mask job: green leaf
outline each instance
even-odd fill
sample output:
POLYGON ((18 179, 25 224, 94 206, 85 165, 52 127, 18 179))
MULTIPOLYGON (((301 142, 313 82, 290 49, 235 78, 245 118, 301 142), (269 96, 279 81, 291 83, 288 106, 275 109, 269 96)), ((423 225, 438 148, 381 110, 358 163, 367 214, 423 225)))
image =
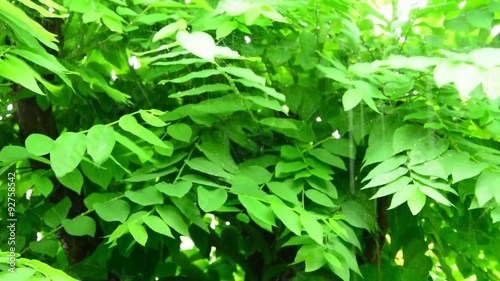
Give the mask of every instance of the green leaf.
POLYGON ((192 186, 192 182, 186 181, 178 181, 174 184, 162 182, 156 184, 155 187, 161 192, 169 196, 172 196, 180 198, 182 197, 189 192, 192 186))
POLYGON ((103 167, 102 168, 89 163, 85 161, 81 163, 81 168, 86 177, 103 188, 103 189, 107 189, 112 179, 112 174, 107 168, 103 167))
POLYGON ((348 89, 344 94, 342 98, 342 103, 345 111, 346 111, 350 110, 355 107, 360 103, 363 98, 362 94, 357 91, 359 90, 355 89, 348 89))
POLYGON ((286 18, 281 15, 275 8, 270 5, 264 5, 259 9, 261 9, 260 12, 263 16, 273 21, 278 22, 287 23, 287 22, 286 18))
POLYGON ((51 150, 54 142, 51 138, 45 135, 37 134, 32 134, 30 135, 29 135, 25 142, 26 150, 30 153, 37 156, 41 156, 50 153, 51 150))
MULTIPOLYGON (((241 98, 235 95, 226 95, 219 98, 214 98, 208 99, 196 104, 191 107, 194 111, 201 113, 216 114, 222 114, 226 115, 238 111, 245 111, 246 109, 244 105, 241 100, 241 98)), ((207 118, 207 115, 202 115, 202 118, 207 118)), ((193 114, 191 114, 190 117, 193 118, 193 114)))
POLYGON ((128 229, 134 240, 138 242, 140 245, 145 246, 146 243, 148 239, 148 235, 146 230, 145 227, 139 224, 135 223, 129 223, 128 225, 128 229))
POLYGON ((485 29, 490 30, 494 18, 492 13, 486 9, 475 9, 477 10, 473 10, 467 11, 466 15, 466 19, 471 25, 476 27, 485 29))
POLYGON ((202 177, 202 176, 190 174, 191 175, 186 175, 181 177, 182 180, 185 180, 190 182, 195 183, 206 186, 219 187, 225 187, 210 180, 208 180, 202 177))
POLYGON ((87 134, 86 142, 87 152, 91 156, 93 160, 96 165, 100 165, 106 161, 110 156, 115 144, 115 137, 113 127, 109 126, 101 125, 96 125, 91 128, 87 134))
POLYGON ((121 144, 128 149, 138 156, 140 161, 144 163, 144 162, 149 161, 154 163, 158 161, 152 159, 152 153, 150 153, 141 148, 128 138, 122 135, 115 131, 114 133, 116 141, 121 144))
POLYGON ((399 168, 381 175, 375 177, 365 186, 362 189, 383 185, 394 181, 395 180, 408 173, 408 169, 407 168, 399 167, 399 168))
POLYGON ((133 10, 126 7, 118 6, 116 9, 117 14, 121 16, 136 16, 138 15, 137 12, 133 11, 133 10))
POLYGON ((411 167, 411 170, 421 175, 422 175, 441 178, 446 180, 447 179, 449 175, 445 169, 446 169, 443 164, 440 158, 437 159, 433 160, 411 167))
POLYGON ((84 180, 82 175, 78 169, 76 169, 61 177, 56 178, 66 187, 74 191, 79 194, 81 193, 81 189, 83 185, 84 180))
POLYGON ((236 79, 234 81, 242 84, 247 87, 251 87, 259 89, 268 95, 280 101, 284 102, 286 98, 284 94, 279 93, 273 88, 265 86, 256 82, 250 81, 246 79, 236 79))
POLYGON ((345 262, 346 262, 348 267, 358 274, 361 275, 361 273, 359 269, 357 260, 353 250, 349 248, 348 248, 343 244, 339 242, 338 242, 334 244, 335 246, 331 248, 331 251, 338 257, 342 257, 345 262))
POLYGON ((190 140, 192 135, 192 131, 191 127, 186 124, 182 123, 177 123, 179 124, 173 124, 167 127, 167 132, 172 138, 185 142, 189 143, 190 140))
POLYGON ((347 77, 347 76, 346 72, 332 67, 326 67, 322 65, 318 64, 316 67, 322 72, 326 75, 325 76, 331 79, 348 85, 353 83, 352 82, 351 78, 347 77))
POLYGON ((51 228, 55 228, 61 224, 62 220, 66 219, 67 216, 72 205, 71 201, 68 197, 64 197, 64 198, 51 208, 44 213, 43 218, 44 222, 51 228))
POLYGON ((305 256, 305 272, 310 272, 315 271, 319 269, 326 263, 326 259, 325 259, 323 254, 324 250, 318 249, 313 252, 305 256))
POLYGON ((346 171, 347 171, 345 164, 340 157, 337 156, 332 154, 327 150, 322 148, 316 148, 309 151, 309 154, 313 156, 319 160, 323 162, 346 171))
POLYGON ((239 174, 253 179, 257 184, 264 184, 268 182, 272 179, 272 175, 269 171, 262 167, 258 166, 245 166, 247 167, 240 168, 238 172, 239 172, 239 174))
POLYGON ((123 24, 118 20, 114 17, 106 15, 104 15, 101 19, 103 24, 107 26, 110 30, 110 31, 118 33, 123 33, 123 24))
POLYGON ((426 177, 420 175, 416 173, 412 173, 411 175, 415 183, 420 183, 427 186, 437 189, 443 190, 455 194, 453 195, 458 195, 457 191, 451 187, 450 186, 449 184, 446 184, 432 177, 430 179, 426 177))
POLYGON ((292 57, 292 53, 288 51, 281 48, 280 48, 273 47, 268 49, 267 53, 267 57, 274 66, 278 66, 283 64, 290 60, 292 57))
POLYGON ((155 207, 157 212, 160 216, 167 224, 169 226, 179 233, 180 234, 184 236, 190 236, 189 234, 188 227, 179 210, 174 207, 170 205, 160 205, 155 207))
POLYGON ((356 234, 352 228, 347 224, 342 221, 332 220, 334 219, 329 219, 329 223, 333 228, 334 232, 338 234, 343 240, 355 246, 359 249, 361 249, 361 246, 356 234))
POLYGON ((390 195, 408 187, 408 185, 411 181, 411 178, 407 177, 408 176, 404 176, 390 183, 385 185, 378 190, 375 195, 374 195, 369 199, 374 199, 385 196, 390 195))
POLYGON ((310 189, 305 192, 305 195, 313 202, 323 206, 331 208, 337 206, 333 203, 332 199, 325 194, 321 192, 314 189, 310 189))
POLYGON ((436 190, 430 187, 423 185, 419 185, 418 187, 424 194, 438 202, 444 205, 449 206, 453 205, 448 199, 439 192, 436 190))
POLYGON ((64 219, 62 222, 65 231, 69 234, 73 236, 82 236, 87 235, 93 237, 95 233, 96 229, 96 224, 94 220, 90 217, 86 216, 79 216, 73 219, 64 219))
POLYGON ((322 254, 325 250, 325 249, 322 245, 314 244, 308 244, 310 243, 305 244, 302 242, 298 245, 302 245, 301 246, 297 252, 293 264, 295 264, 301 262, 306 261, 312 256, 318 256, 318 255, 322 256, 322 254))
POLYGON ((128 229, 127 224, 120 224, 109 236, 108 241, 107 240, 106 244, 112 243, 111 246, 116 246, 116 240, 128 232, 128 229))
POLYGON ((335 155, 337 155, 354 159, 356 154, 356 145, 352 142, 345 138, 340 138, 342 139, 333 139, 322 143, 323 148, 324 148, 331 153, 335 155))
POLYGON ((400 155, 386 160, 379 164, 369 172, 367 176, 361 181, 363 182, 369 180, 375 177, 380 176, 394 170, 399 167, 404 163, 407 161, 407 157, 403 155, 400 155))
POLYGON ((217 83, 215 84, 209 84, 203 85, 199 87, 191 88, 188 90, 183 91, 172 94, 168 96, 171 98, 179 98, 187 96, 195 96, 206 93, 217 92, 224 93, 228 91, 232 91, 234 89, 229 85, 217 83))
POLYGON ((192 169, 211 175, 220 177, 227 178, 231 175, 225 171, 218 165, 204 158, 192 158, 194 159, 187 160, 185 161, 188 166, 192 169))
POLYGON ((399 153, 403 151, 411 149, 415 145, 415 141, 426 137, 432 133, 420 127, 413 125, 405 125, 395 130, 393 137, 393 148, 395 154, 399 153))
POLYGON ((334 199, 338 198, 338 192, 335 186, 334 186, 330 180, 323 179, 315 177, 310 177, 306 179, 306 180, 309 185, 315 189, 322 192, 326 194, 331 198, 335 198, 334 199))
POLYGON ((36 93, 41 95, 45 95, 41 90, 38 85, 35 78, 39 78, 40 77, 38 73, 22 60, 8 54, 6 54, 4 59, 0 60, 0 76, 12 81, 36 93))
POLYGON ((197 206, 196 206, 194 194, 189 194, 188 192, 187 196, 180 198, 176 198, 174 197, 170 198, 175 205, 189 220, 200 228, 207 233, 209 233, 208 229, 207 224, 203 219, 197 206))
POLYGON ((411 212, 413 215, 417 215, 422 209, 425 205, 426 200, 426 196, 422 191, 418 189, 414 189, 412 194, 408 197, 407 202, 411 212))
POLYGON ((375 231, 376 224, 375 219, 371 213, 366 209, 366 207, 354 201, 348 201, 343 203, 341 208, 340 215, 344 217, 343 220, 351 225, 355 227, 367 229, 371 232, 375 231))
POLYGON ((126 200, 117 199, 119 200, 114 200, 107 202, 101 203, 97 203, 93 204, 93 207, 100 218, 107 222, 118 221, 124 223, 127 219, 130 212, 130 205, 126 200))
POLYGON ((31 155, 25 147, 9 145, 10 146, 4 146, 0 152, 0 161, 7 163, 10 162, 15 162, 29 158, 31 155))
POLYGON ((268 97, 254 96, 246 96, 245 99, 249 100, 253 103, 259 106, 271 109, 275 111, 281 112, 285 112, 281 105, 277 100, 266 98, 268 97))
POLYGON ((248 224, 250 222, 250 218, 245 214, 241 213, 238 213, 236 216, 237 219, 242 222, 246 224, 248 224))
POLYGON ((228 197, 226 190, 218 188, 211 188, 200 186, 197 188, 198 194, 198 204, 201 209, 205 212, 210 212, 215 211, 221 207, 226 201, 228 197))
POLYGON ((166 123, 158 117, 153 114, 149 112, 144 110, 140 110, 139 112, 142 119, 143 120, 148 124, 154 127, 163 127, 167 126, 167 123, 166 123))
POLYGON ((265 85, 266 79, 262 77, 255 74, 252 70, 248 68, 230 67, 218 67, 217 69, 222 72, 224 72, 238 77, 243 78, 249 81, 254 82, 263 86, 265 85))
POLYGON ((271 204, 270 206, 275 215, 279 218, 288 229, 298 236, 301 236, 301 225, 299 215, 292 210, 288 207, 284 205, 276 204, 271 204))
POLYGON ((428 161, 436 158, 447 150, 449 146, 449 141, 446 139, 437 139, 429 136, 416 141, 412 149, 409 154, 410 165, 414 165, 428 161))
POLYGON ((233 32, 238 26, 239 25, 238 22, 234 21, 227 21, 222 24, 216 29, 216 38, 217 40, 222 38, 225 37, 233 32))
POLYGON ((289 145, 285 145, 280 148, 280 152, 281 158, 285 159, 286 160, 295 160, 300 159, 302 158, 302 154, 300 150, 297 148, 289 145))
POLYGON ((392 209, 406 202, 410 196, 412 196, 415 189, 417 189, 417 186, 413 185, 407 185, 403 187, 399 191, 395 192, 392 198, 391 203, 388 209, 392 209))
POLYGON ((494 208, 491 212, 490 215, 492 219, 493 223, 498 223, 496 222, 500 221, 500 207, 498 207, 494 208))
MULTIPOLYGON (((36 253, 39 253, 43 255, 47 255, 53 258, 56 256, 59 249, 59 241, 55 239, 44 239, 46 240, 42 240, 29 243, 30 250, 36 253)), ((15 280, 31 280, 29 279, 25 279, 19 277, 20 273, 17 270, 24 268, 20 268, 19 267, 16 271, 16 276, 15 280)))
POLYGON ((168 168, 161 170, 156 170, 155 172, 146 174, 141 171, 139 171, 133 174, 128 178, 127 178, 122 181, 131 182, 141 182, 155 180, 159 178, 163 177, 177 171, 177 168, 173 167, 168 167, 168 168))
POLYGON ((52 191, 53 189, 53 184, 50 179, 44 176, 41 176, 37 174, 32 174, 31 179, 37 190, 46 197, 48 197, 52 191))
POLYGON ((297 198, 297 194, 294 192, 290 186, 282 182, 268 182, 266 184, 270 191, 284 200, 285 200, 295 205, 300 205, 300 203, 297 198))
POLYGON ((145 206, 157 204, 162 204, 163 202, 163 197, 159 191, 154 187, 156 186, 149 186, 136 191, 127 191, 125 192, 125 196, 130 200, 142 206, 145 206))
POLYGON ((192 72, 184 76, 180 77, 170 80, 161 80, 158 84, 163 84, 167 82, 174 83, 184 83, 196 78, 206 78, 214 75, 218 75, 222 73, 218 70, 214 69, 206 69, 198 71, 192 72))
POLYGON ((72 88, 72 84, 70 80, 65 73, 69 72, 54 56, 50 54, 44 49, 40 49, 36 48, 37 49, 22 47, 11 50, 11 52, 15 54, 24 58, 29 61, 45 68, 54 73, 61 78, 61 80, 71 88, 72 88))
POLYGON ((60 135, 55 141, 51 150, 50 153, 51 166, 55 173, 57 177, 62 177, 68 173, 72 171, 78 166, 81 161, 86 150, 86 139, 85 135, 79 133, 65 132, 60 135))
POLYGON ((93 205, 96 203, 104 203, 111 200, 116 200, 117 198, 116 197, 120 194, 114 193, 94 192, 88 196, 84 199, 84 203, 88 210, 89 209, 93 209, 93 205))
POLYGON ((323 229, 321 225, 316 219, 315 217, 311 215, 306 212, 305 212, 300 215, 300 221, 302 225, 308 234, 313 240, 319 244, 323 245, 323 229))
POLYGON ((225 170, 231 173, 236 173, 238 169, 231 155, 231 149, 228 137, 225 132, 220 131, 216 130, 213 130, 205 132, 201 135, 201 144, 196 144, 196 147, 211 161, 216 165, 221 167, 225 170))
POLYGON ((13 31, 24 32, 34 37, 48 47, 58 52, 58 46, 53 42, 58 42, 56 35, 48 31, 41 25, 32 19, 21 9, 17 7, 11 3, 5 0, 1 0, 0 5, 2 8, 2 17, 9 25, 19 27, 13 31))
POLYGON ((164 145, 165 146, 160 147, 158 146, 154 146, 154 149, 158 154, 169 157, 172 156, 174 149, 173 143, 169 141, 163 141, 164 145))
POLYGON ((170 148, 157 136, 151 131, 144 127, 138 123, 134 116, 130 115, 123 115, 119 120, 119 126, 124 130, 135 135, 140 138, 147 142, 156 146, 168 149, 170 148))
POLYGON ((498 188, 500 185, 500 173, 491 171, 484 171, 479 177, 476 182, 475 190, 475 194, 477 199, 480 206, 485 206, 487 202, 494 198, 498 204, 500 201, 500 189, 498 188))
POLYGON ((142 224, 143 220, 143 218, 149 215, 149 212, 145 211, 139 211, 129 215, 131 216, 127 219, 126 223, 131 224, 131 223, 135 223, 142 224))
POLYGON ((471 178, 476 176, 478 175, 486 168, 486 164, 480 163, 476 163, 471 161, 467 161, 465 162, 458 162, 453 166, 452 173, 453 183, 456 183, 465 179, 471 178))
POLYGON ((214 39, 208 34, 204 32, 196 32, 190 33, 184 30, 179 30, 176 36, 177 40, 181 46, 194 55, 206 60, 210 62, 214 62, 214 59, 216 47, 214 39))
POLYGON ((254 216, 258 219, 269 225, 276 226, 275 222, 275 218, 273 213, 271 209, 258 200, 254 199, 254 198, 243 195, 238 195, 238 198, 241 203, 246 209, 248 213, 254 216))
POLYGON ((257 7, 255 6, 247 10, 246 11, 244 14, 245 24, 248 26, 253 25, 255 21, 260 15, 261 10, 260 7, 257 7))
POLYGON ((348 267, 344 266, 342 266, 341 261, 334 255, 325 251, 324 253, 324 257, 328 264, 331 270, 344 281, 349 281, 350 279, 350 272, 348 267))
POLYGON ((169 237, 174 238, 174 237, 171 232, 169 227, 160 217, 152 215, 149 215, 145 217, 144 216, 143 220, 146 225, 154 231, 169 237))
POLYGON ((173 35, 179 30, 181 29, 185 29, 187 26, 186 20, 181 19, 176 22, 167 25, 162 28, 157 32, 153 35, 152 41, 155 42, 164 39, 173 35))
POLYGON ((277 177, 280 177, 283 173, 287 173, 294 172, 301 170, 307 167, 307 166, 304 162, 300 161, 288 162, 281 161, 276 164, 275 171, 277 177))

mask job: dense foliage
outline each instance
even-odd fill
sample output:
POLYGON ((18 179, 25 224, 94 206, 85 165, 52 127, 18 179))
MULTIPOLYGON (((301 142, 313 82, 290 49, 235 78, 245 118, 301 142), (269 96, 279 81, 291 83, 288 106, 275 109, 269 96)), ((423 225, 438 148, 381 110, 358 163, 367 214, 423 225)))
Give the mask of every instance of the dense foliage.
POLYGON ((0 198, 1 280, 331 280, 500 280, 500 237, 500 81, 500 2, 493 0, 462 1, 444 0, 415 1, 293 0, 109 0, 0 0, 0 146, 0 198))

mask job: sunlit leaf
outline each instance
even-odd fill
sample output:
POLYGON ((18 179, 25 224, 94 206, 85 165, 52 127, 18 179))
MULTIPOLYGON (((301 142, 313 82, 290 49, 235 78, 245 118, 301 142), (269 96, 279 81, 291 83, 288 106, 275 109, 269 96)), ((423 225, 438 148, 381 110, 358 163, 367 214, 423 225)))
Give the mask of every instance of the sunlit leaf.
POLYGON ((57 177, 62 177, 68 173, 74 170, 79 164, 82 159, 84 154, 86 150, 86 136, 79 133, 65 132, 60 135, 54 142, 52 148, 50 152, 51 166, 55 173, 57 177))

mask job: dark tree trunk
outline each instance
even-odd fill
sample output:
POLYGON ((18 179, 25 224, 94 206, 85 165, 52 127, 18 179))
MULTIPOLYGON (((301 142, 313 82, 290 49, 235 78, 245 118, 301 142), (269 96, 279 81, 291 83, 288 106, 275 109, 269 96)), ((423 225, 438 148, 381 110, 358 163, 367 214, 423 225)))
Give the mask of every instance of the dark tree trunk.
MULTIPOLYGON (((17 102, 17 113, 16 117, 20 130, 21 143, 23 143, 30 134, 36 133, 46 135, 55 140, 58 136, 57 124, 51 106, 44 110, 37 104, 36 97, 21 99, 17 102)), ((62 229, 55 234, 65 250, 69 264, 73 265, 81 261, 90 255, 95 249, 99 243, 99 239, 87 236, 81 237, 71 236, 62 229)), ((86 207, 83 203, 83 197, 61 185, 57 179, 53 177, 51 180, 54 186, 54 190, 51 195, 47 198, 47 202, 56 204, 64 198, 67 197, 71 200, 72 204, 68 217, 72 218, 86 211, 86 207)), ((62 49, 62 35, 61 30, 62 20, 58 19, 43 19, 42 24, 48 31, 58 35, 60 41, 59 48, 62 49)), ((33 171, 38 170, 48 170, 52 167, 46 164, 32 160, 30 164, 33 171)), ((24 89, 18 85, 12 87, 14 95, 18 94, 24 89)), ((54 80, 54 75, 47 75, 43 77, 49 81, 54 80)), ((47 49, 48 52, 55 56, 59 56, 56 51, 47 49)))
POLYGON ((377 200, 377 224, 378 228, 376 233, 373 235, 371 235, 365 239, 365 246, 364 257, 366 262, 372 263, 378 265, 380 268, 380 255, 382 251, 385 244, 386 239, 385 237, 388 231, 389 227, 389 222, 388 213, 389 201, 387 197, 383 197, 378 199, 377 200))

